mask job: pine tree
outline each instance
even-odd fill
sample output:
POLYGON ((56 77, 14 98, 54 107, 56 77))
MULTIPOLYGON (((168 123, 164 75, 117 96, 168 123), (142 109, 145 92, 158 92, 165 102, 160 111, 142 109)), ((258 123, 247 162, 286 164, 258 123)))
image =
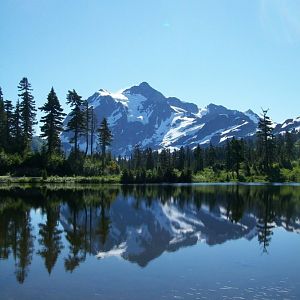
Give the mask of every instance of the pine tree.
POLYGON ((240 166, 241 162, 244 160, 243 145, 243 140, 238 140, 234 138, 231 141, 232 160, 233 167, 236 173, 237 177, 238 178, 239 178, 239 174, 240 166))
POLYGON ((295 158, 295 144, 296 140, 295 136, 295 132, 286 132, 285 137, 285 147, 284 147, 286 159, 290 165, 291 161, 295 158))
POLYGON ((233 171, 233 167, 232 154, 232 145, 230 140, 228 139, 226 140, 225 151, 225 158, 226 170, 229 171, 233 171))
POLYGON ((194 155, 195 166, 194 167, 194 172, 196 173, 203 170, 203 155, 202 150, 199 144, 198 144, 196 148, 195 148, 193 153, 194 155))
POLYGON ((267 117, 268 110, 262 110, 262 116, 259 121, 258 126, 257 136, 258 140, 258 145, 261 164, 264 170, 264 171, 268 171, 270 168, 273 161, 273 152, 274 148, 273 137, 274 139, 273 133, 272 122, 269 117, 268 115, 267 117))
POLYGON ((108 124, 106 119, 105 117, 101 123, 99 130, 98 128, 98 133, 99 143, 101 147, 102 157, 102 168, 104 172, 104 165, 105 161, 106 151, 107 146, 111 145, 112 139, 112 134, 108 126, 108 124))
POLYGON ((90 151, 91 156, 93 155, 94 141, 94 136, 97 129, 97 120, 96 115, 95 115, 93 106, 91 106, 90 109, 91 124, 90 127, 91 136, 90 151))
POLYGON ((67 99, 67 103, 71 106, 72 110, 70 114, 70 118, 67 127, 66 131, 72 131, 74 136, 70 139, 70 143, 74 143, 74 148, 75 158, 79 157, 78 156, 79 147, 78 146, 78 142, 80 137, 84 132, 85 128, 84 123, 84 111, 82 110, 83 102, 82 97, 78 95, 76 91, 75 90, 71 91, 68 91, 67 99))
POLYGON ((11 149, 12 144, 13 140, 13 136, 14 122, 14 108, 11 101, 9 100, 5 100, 4 103, 5 112, 6 116, 5 133, 6 137, 5 138, 5 142, 7 146, 7 149, 11 149))
POLYGON ((178 170, 182 171, 184 169, 185 163, 185 151, 184 147, 181 147, 178 154, 178 162, 177 164, 178 170))
POLYGON ((89 147, 89 135, 91 131, 91 109, 89 107, 87 99, 85 102, 84 100, 85 110, 85 131, 86 145, 85 156, 87 155, 89 147))
POLYGON ((21 121, 20 104, 19 99, 16 104, 15 110, 13 116, 13 129, 12 133, 13 139, 13 148, 14 152, 21 153, 23 147, 22 146, 22 134, 21 121))
POLYGON ((213 167, 215 165, 216 159, 216 151, 213 145, 210 142, 210 145, 208 149, 207 158, 207 160, 208 166, 213 167))
POLYGON ((1 87, 0 88, 0 149, 5 149, 7 145, 6 144, 5 142, 6 138, 5 127, 6 121, 6 117, 4 104, 3 95, 1 87))
POLYGON ((142 167, 141 163, 142 165, 142 153, 140 147, 139 143, 138 145, 137 143, 134 148, 133 155, 134 168, 137 170, 138 170, 142 167))
POLYGON ((154 167, 154 162, 152 150, 151 148, 147 148, 145 152, 146 158, 146 170, 152 170, 154 167))
POLYGON ((61 106, 58 98, 52 86, 50 93, 48 93, 47 102, 39 109, 46 114, 41 119, 41 123, 44 123, 41 127, 41 137, 46 139, 47 145, 47 151, 50 155, 60 150, 60 134, 63 130, 63 120, 65 115, 61 106))
POLYGON ((31 93, 32 91, 31 85, 26 77, 24 77, 20 82, 18 88, 19 94, 17 95, 21 98, 20 107, 20 113, 22 122, 21 123, 24 150, 27 151, 29 150, 34 131, 34 127, 37 123, 35 120, 36 115, 35 111, 36 113, 34 98, 31 93))

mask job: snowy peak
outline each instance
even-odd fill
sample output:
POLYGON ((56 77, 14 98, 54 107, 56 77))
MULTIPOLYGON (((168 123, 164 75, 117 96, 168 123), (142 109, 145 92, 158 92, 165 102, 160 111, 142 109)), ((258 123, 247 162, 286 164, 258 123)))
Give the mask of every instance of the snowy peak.
POLYGON ((300 129, 300 116, 298 117, 293 119, 289 119, 285 120, 282 124, 276 124, 274 130, 276 134, 283 134, 288 131, 290 131, 289 132, 294 130, 299 131, 300 129))
POLYGON ((258 124, 259 120, 259 116, 250 109, 246 111, 245 114, 247 116, 255 123, 258 124))
POLYGON ((150 100, 155 101, 163 100, 164 98, 164 96, 159 92, 153 88, 146 82, 142 82, 141 84, 137 85, 125 90, 124 91, 125 94, 134 94, 141 95, 150 100))

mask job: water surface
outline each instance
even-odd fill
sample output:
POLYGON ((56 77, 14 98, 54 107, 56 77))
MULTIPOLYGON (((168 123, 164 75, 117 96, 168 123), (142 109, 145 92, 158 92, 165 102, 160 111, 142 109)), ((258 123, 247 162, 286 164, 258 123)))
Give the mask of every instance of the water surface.
POLYGON ((191 185, 177 186, 131 186, 127 187, 113 186, 81 186, 65 187, 60 185, 45 187, 0 187, 0 299, 200 299, 300 299, 300 282, 299 278, 300 262, 300 186, 191 185))

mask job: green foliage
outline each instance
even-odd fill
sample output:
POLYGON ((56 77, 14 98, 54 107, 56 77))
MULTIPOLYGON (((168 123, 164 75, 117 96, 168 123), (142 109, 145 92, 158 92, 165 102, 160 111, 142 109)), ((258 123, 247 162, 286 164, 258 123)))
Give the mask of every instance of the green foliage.
POLYGON ((37 123, 35 119, 36 115, 36 110, 35 105, 34 98, 31 93, 32 89, 31 90, 31 85, 26 77, 24 77, 20 82, 18 88, 19 93, 18 96, 19 96, 21 100, 19 109, 20 111, 21 120, 22 138, 23 136, 24 149, 25 151, 29 151, 30 145, 34 131, 34 127, 37 123))
POLYGON ((0 88, 0 149, 5 149, 7 145, 6 146, 5 140, 6 142, 6 133, 5 129, 6 119, 5 108, 4 104, 3 95, 1 87, 0 88))
POLYGON ((268 115, 267 117, 268 110, 263 110, 262 116, 259 121, 258 125, 257 138, 257 147, 259 155, 258 157, 260 165, 263 171, 267 172, 271 167, 274 160, 274 151, 275 147, 274 140, 272 122, 268 115))
POLYGON ((50 155, 55 152, 60 152, 60 139, 59 135, 63 130, 63 120, 65 115, 54 90, 53 86, 48 96, 47 101, 40 109, 46 115, 41 118, 41 123, 44 123, 41 127, 41 137, 46 139, 47 147, 47 151, 50 155))
POLYGON ((87 176, 100 176, 102 172, 102 164, 100 160, 93 157, 86 157, 84 161, 82 175, 87 176))
POLYGON ((82 107, 84 103, 81 96, 79 96, 75 90, 71 91, 68 91, 67 98, 67 104, 69 104, 71 108, 70 118, 67 124, 67 128, 66 131, 72 131, 73 135, 70 140, 70 143, 74 144, 74 150, 75 158, 76 158, 79 151, 78 144, 79 139, 80 135, 84 133, 85 129, 85 117, 84 112, 82 109, 82 107))
POLYGON ((10 171, 12 164, 11 157, 2 150, 0 150, 0 175, 5 175, 10 171))

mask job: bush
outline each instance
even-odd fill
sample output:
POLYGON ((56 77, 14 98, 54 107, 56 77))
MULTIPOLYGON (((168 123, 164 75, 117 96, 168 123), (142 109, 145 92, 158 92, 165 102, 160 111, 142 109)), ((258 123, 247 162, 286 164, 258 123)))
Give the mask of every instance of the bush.
POLYGON ((9 155, 7 154, 3 151, 1 151, 0 154, 0 175, 6 175, 10 170, 11 164, 12 166, 12 161, 9 155))

